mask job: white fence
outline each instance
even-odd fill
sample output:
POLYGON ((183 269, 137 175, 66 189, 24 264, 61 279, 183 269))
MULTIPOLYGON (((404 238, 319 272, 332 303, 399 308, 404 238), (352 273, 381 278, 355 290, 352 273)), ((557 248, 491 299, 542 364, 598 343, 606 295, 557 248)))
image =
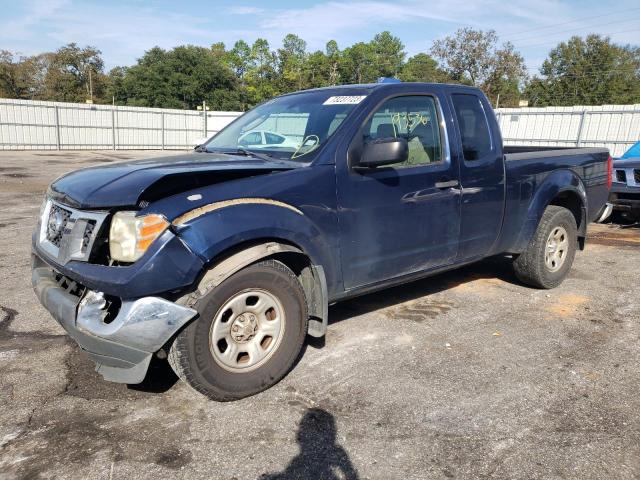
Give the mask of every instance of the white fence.
POLYGON ((207 111, 205 116, 202 111, 67 103, 5 99, 0 99, 0 150, 67 149, 192 149, 194 140, 212 136, 241 113, 207 111))
POLYGON ((500 108, 496 112, 505 144, 510 145, 607 147, 614 156, 619 156, 640 139, 640 104, 630 105, 581 106, 569 107, 523 108, 500 108))
MULTIPOLYGON (((22 100, 0 99, 0 150, 63 149, 189 149, 195 140, 211 136, 238 116, 240 112, 224 112, 185 110, 64 103, 22 100)), ((640 105, 609 105, 594 107, 503 108, 496 110, 505 144, 541 146, 601 146, 609 148, 613 155, 619 156, 630 146, 640 139, 640 105)), ((274 121, 280 131, 296 138, 304 136, 304 123, 295 115, 284 115, 274 121)))

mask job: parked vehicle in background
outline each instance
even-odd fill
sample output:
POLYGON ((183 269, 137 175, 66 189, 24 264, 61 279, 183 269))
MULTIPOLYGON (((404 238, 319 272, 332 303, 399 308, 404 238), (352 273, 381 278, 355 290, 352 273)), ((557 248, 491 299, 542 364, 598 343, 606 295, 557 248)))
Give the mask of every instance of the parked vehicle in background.
POLYGON ((300 146, 300 142, 289 138, 286 136, 275 132, 254 130, 246 133, 238 139, 238 146, 261 149, 272 148, 291 148, 295 149, 300 146))
POLYGON ((621 158, 614 160, 612 186, 609 199, 609 203, 612 207, 614 220, 620 220, 624 222, 636 222, 640 221, 640 142, 636 142, 621 158))
POLYGON ((568 275, 576 251, 585 247, 587 227, 607 201, 612 162, 606 148, 545 148, 504 146, 491 104, 480 90, 468 86, 413 83, 385 83, 327 88, 298 92, 273 99, 244 114, 191 154, 95 167, 71 173, 53 181, 44 200, 40 220, 33 236, 32 283, 41 302, 97 364, 97 371, 110 381, 141 383, 153 356, 167 358, 179 377, 200 392, 215 400, 232 400, 254 394, 275 384, 293 367, 307 335, 323 337, 328 325, 328 305, 348 298, 431 275, 498 254, 510 255, 520 281, 537 288, 554 288, 568 275), (248 133, 262 130, 286 137, 293 131, 303 134, 297 145, 251 146, 242 144, 248 133))

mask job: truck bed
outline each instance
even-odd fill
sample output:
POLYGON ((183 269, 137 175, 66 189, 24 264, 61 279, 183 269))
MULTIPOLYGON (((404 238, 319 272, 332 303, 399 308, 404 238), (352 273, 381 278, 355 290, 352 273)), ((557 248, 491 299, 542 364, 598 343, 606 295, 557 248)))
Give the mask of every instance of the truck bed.
POLYGON ((607 179, 607 160, 609 153, 606 148, 576 148, 521 146, 505 146, 503 150, 505 159, 505 175, 507 191, 503 229, 497 251, 508 251, 514 247, 516 252, 524 247, 523 239, 528 238, 537 225, 538 200, 535 193, 549 189, 554 189, 555 185, 572 186, 579 191, 584 191, 585 197, 591 200, 586 206, 586 223, 593 221, 608 197, 607 179))
POLYGON ((506 160, 522 160, 535 158, 548 157, 569 156, 579 154, 591 153, 596 154, 606 153, 608 156, 608 150, 604 148, 578 147, 539 146, 521 145, 504 145, 503 150, 506 160))

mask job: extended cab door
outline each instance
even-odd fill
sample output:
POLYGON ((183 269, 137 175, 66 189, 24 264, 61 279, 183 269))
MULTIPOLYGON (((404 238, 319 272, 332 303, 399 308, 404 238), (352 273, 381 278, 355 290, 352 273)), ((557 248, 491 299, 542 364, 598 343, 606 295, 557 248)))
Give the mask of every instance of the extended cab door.
POLYGON ((363 121, 344 154, 347 158, 337 159, 337 192, 342 268, 345 290, 385 281, 398 276, 452 263, 456 257, 460 222, 460 212, 457 163, 450 158, 446 129, 453 127, 445 121, 445 113, 450 111, 435 94, 406 94, 381 99, 363 121), (357 167, 358 158, 367 142, 390 137, 404 137, 409 144, 409 159, 404 163, 374 168, 357 167))
POLYGON ((491 107, 484 96, 474 89, 460 89, 450 95, 456 123, 458 139, 456 151, 460 166, 461 198, 461 225, 458 261, 464 261, 493 253, 492 249, 501 231, 504 212, 505 196, 505 174, 501 135, 491 107))

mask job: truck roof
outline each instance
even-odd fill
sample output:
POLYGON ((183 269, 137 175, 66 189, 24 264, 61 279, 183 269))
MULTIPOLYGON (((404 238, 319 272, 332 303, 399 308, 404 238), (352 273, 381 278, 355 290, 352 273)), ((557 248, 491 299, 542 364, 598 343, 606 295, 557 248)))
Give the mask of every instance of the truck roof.
POLYGON ((309 89, 283 94, 282 96, 294 95, 300 93, 318 91, 351 91, 351 90, 371 92, 375 90, 406 90, 412 87, 419 87, 440 88, 445 87, 454 89, 479 91, 477 87, 465 85, 448 83, 409 82, 395 82, 393 83, 376 83, 354 84, 338 85, 309 89))

